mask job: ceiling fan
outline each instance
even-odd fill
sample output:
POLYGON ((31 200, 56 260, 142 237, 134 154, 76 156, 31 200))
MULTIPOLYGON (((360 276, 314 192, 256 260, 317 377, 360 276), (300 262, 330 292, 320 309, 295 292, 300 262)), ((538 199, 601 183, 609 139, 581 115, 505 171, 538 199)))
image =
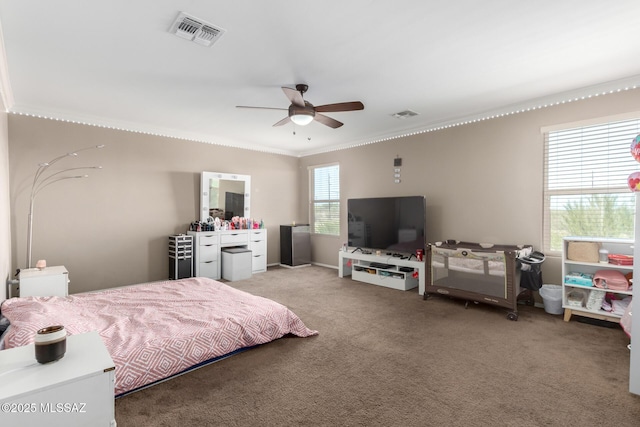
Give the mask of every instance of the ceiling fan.
MULTIPOLYGON (((315 106, 309 102, 303 99, 303 95, 308 89, 308 85, 304 84, 297 84, 295 89, 284 87, 281 88, 291 103, 288 108, 288 116, 274 124, 273 126, 280 126, 292 122, 300 126, 304 126, 315 120, 325 125, 335 129, 343 125, 343 123, 320 113, 333 112, 340 112, 361 110, 365 109, 363 103, 358 101, 329 104, 319 106, 315 106)), ((279 110, 287 110, 283 108, 240 106, 236 108, 249 108, 279 110)))

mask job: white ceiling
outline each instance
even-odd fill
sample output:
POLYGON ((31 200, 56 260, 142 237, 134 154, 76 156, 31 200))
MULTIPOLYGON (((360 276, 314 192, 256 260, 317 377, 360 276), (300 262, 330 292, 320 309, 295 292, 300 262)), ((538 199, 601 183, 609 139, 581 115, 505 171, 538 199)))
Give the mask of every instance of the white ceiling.
POLYGON ((640 85, 640 0, 561 0, 464 0, 324 1, 118 0, 102 1, 70 0, 0 0, 0 16, 5 53, 2 90, 8 111, 298 156, 382 140, 387 138, 640 85), (294 87, 298 82, 310 85, 304 98, 315 105, 362 100, 365 110, 325 114, 345 123, 334 130, 315 121, 306 127, 271 126, 286 116, 286 111, 237 109, 237 105, 287 108, 289 104, 280 87, 294 87), (167 32, 180 11, 227 30, 211 48, 197 45, 167 32), (391 115, 409 108, 420 115, 400 120, 391 115))

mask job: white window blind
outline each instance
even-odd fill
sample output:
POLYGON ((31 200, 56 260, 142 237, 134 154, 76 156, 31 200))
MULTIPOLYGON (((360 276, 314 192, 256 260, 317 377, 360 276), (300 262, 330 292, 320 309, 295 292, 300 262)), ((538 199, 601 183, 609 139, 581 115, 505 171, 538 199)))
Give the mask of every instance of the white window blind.
POLYGON ((338 163, 331 165, 314 167, 310 168, 310 176, 312 195, 312 200, 310 213, 311 217, 312 233, 340 236, 340 190, 339 167, 338 163))
POLYGON ((544 185, 544 250, 550 253, 562 251, 562 238, 568 236, 581 236, 605 238, 633 238, 634 232, 635 195, 627 187, 627 177, 633 172, 640 171, 640 165, 632 156, 630 150, 631 143, 640 130, 640 119, 628 120, 549 132, 545 134, 544 185))

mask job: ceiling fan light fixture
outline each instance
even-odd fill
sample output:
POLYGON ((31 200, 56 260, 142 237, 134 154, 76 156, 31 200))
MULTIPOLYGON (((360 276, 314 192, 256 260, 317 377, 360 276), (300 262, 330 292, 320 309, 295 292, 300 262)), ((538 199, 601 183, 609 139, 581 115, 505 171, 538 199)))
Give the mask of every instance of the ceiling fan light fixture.
MULTIPOLYGON (((288 109, 288 116, 272 125, 275 127, 281 126, 291 122, 300 126, 305 126, 315 120, 319 123, 334 129, 341 127, 343 123, 321 113, 330 112, 341 112, 363 110, 364 106, 362 102, 358 101, 336 103, 321 105, 317 107, 303 99, 303 94, 307 91, 308 86, 304 84, 297 84, 295 90, 288 87, 281 87, 284 93, 291 103, 288 109)), ((237 106, 237 108, 251 108, 281 110, 283 108, 267 107, 237 106)))
POLYGON ((301 126, 305 126, 309 124, 314 119, 314 115, 307 112, 299 112, 289 118, 297 125, 301 126))
POLYGON ((301 126, 305 126, 314 120, 315 115, 315 111, 314 106, 304 100, 305 105, 303 106, 296 105, 292 103, 289 108, 289 117, 294 124, 301 126))

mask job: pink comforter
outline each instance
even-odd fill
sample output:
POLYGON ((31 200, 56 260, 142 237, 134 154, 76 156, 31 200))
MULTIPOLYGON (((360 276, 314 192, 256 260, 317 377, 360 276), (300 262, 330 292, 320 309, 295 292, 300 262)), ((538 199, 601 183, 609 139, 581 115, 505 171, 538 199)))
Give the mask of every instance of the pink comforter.
POLYGON ((62 323, 69 335, 98 330, 116 366, 115 395, 121 394, 181 372, 197 364, 232 352, 238 349, 268 342, 290 333, 304 338, 318 333, 308 329, 298 317, 286 307, 271 300, 237 290, 220 282, 205 278, 191 278, 174 281, 158 282, 111 289, 98 292, 71 295, 67 297, 33 297, 8 299, 2 305, 2 314, 9 319, 11 326, 5 337, 5 348, 32 344, 37 329, 62 323))

